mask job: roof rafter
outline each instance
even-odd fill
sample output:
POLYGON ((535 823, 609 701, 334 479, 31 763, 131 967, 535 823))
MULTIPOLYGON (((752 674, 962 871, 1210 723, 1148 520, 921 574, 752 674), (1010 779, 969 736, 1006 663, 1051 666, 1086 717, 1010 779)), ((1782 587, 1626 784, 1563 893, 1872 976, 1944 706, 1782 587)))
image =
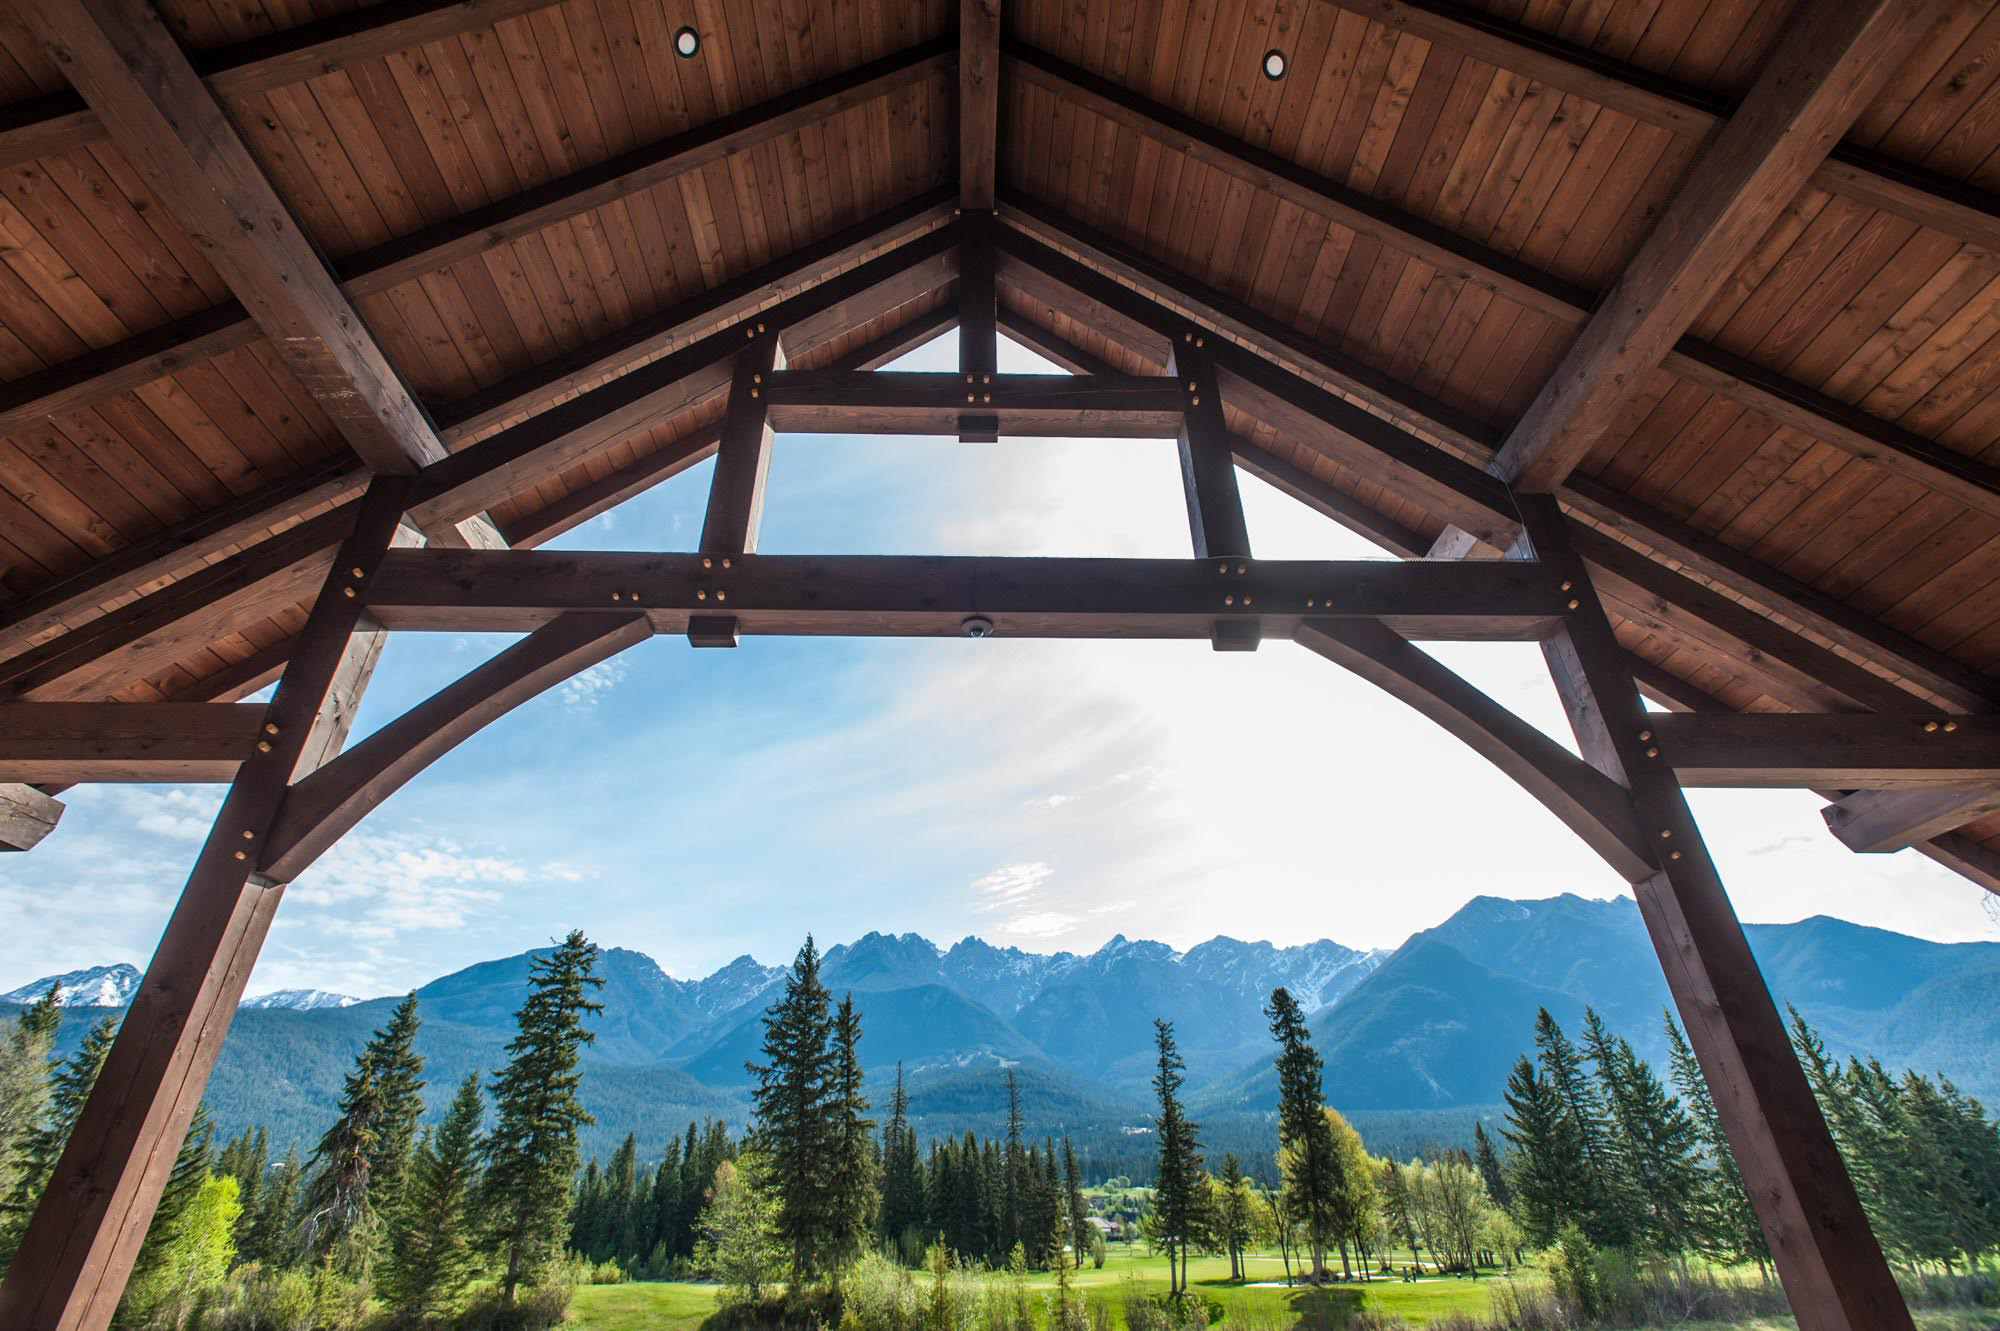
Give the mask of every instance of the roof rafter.
MULTIPOLYGON (((1488 465, 1494 473, 1527 492, 1551 491, 1562 482, 1608 429, 1767 228, 1772 204, 1791 199, 1927 29, 1943 0, 1805 0, 1782 42, 1739 107, 1694 165, 1543 387, 1488 465)), ((1465 554, 1473 537, 1449 532, 1435 547, 1438 553, 1465 554)))

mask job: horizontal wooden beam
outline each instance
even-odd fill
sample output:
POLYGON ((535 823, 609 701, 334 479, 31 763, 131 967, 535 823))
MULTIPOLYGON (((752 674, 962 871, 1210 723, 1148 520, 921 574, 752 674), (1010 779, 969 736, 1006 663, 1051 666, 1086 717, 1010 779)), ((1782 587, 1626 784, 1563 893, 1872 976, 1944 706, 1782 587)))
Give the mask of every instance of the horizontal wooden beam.
POLYGON ((260 704, 194 703, 28 703, 0 703, 0 782, 46 783, 96 781, 169 782, 227 782, 260 740, 265 708, 260 704))
POLYGON ((658 632, 684 632, 689 616, 732 614, 747 634, 878 636, 978 636, 981 628, 1002 637, 1204 638, 1219 619, 1259 624, 1267 636, 1289 636, 1307 619, 1360 616, 1382 620, 1404 636, 1435 639, 1518 640, 1539 638, 1563 615, 1566 596, 1531 563, 1494 561, 1427 563, 818 556, 426 551, 392 551, 362 597, 375 618, 390 629, 525 632, 570 611, 640 607, 658 632))
POLYGON ((1832 834, 1851 850, 1863 853, 1886 853, 1917 845, 2000 810, 2000 789, 1974 789, 1926 790, 1859 790, 1823 808, 1821 814, 1832 834))
POLYGON ((0 852, 25 852, 33 849, 54 829, 65 808, 62 802, 31 785, 16 783, 0 784, 0 852))
MULTIPOLYGON (((340 290, 347 300, 362 299, 484 253, 747 147, 932 76, 954 59, 950 48, 934 41, 732 114, 343 260, 335 268, 340 290)), ((77 410, 257 339, 259 327, 240 304, 231 303, 186 317, 0 386, 0 432, 9 433, 55 415, 77 410)), ((685 325, 709 305, 704 331, 786 293, 786 259, 752 271, 606 339, 609 345, 591 344, 437 412, 439 434, 447 444, 525 409, 519 398, 537 406, 591 378, 648 353, 626 345, 688 336, 685 325)), ((885 229, 877 216, 798 253, 842 249, 885 229)), ((923 197, 918 210, 931 222, 948 208, 953 192, 941 189, 923 197)), ((835 267, 855 256, 827 255, 835 267)))
MULTIPOLYGON (((1703 92, 1477 9, 1433 0, 1327 0, 1333 4, 1425 40, 1690 139, 1707 141, 1726 120, 1733 109, 1703 92)), ((2000 203, 1990 193, 1843 141, 1810 176, 1813 185, 1986 248, 2000 248, 2000 203)))
POLYGON ((1908 717, 1862 714, 1690 713, 1660 715, 1653 726, 1660 761, 1670 765, 1683 784, 1689 786, 1864 789, 2000 785, 2000 717, 1908 717))
POLYGON ((771 427, 780 432, 877 433, 956 436, 958 415, 970 411, 996 416, 1000 434, 1020 436, 1172 438, 1190 398, 1177 380, 1165 377, 934 373, 875 371, 788 371, 772 374, 764 390, 771 427))
MULTIPOLYGON (((552 5, 555 0, 398 0, 373 5, 191 56, 191 61, 216 97, 246 98, 345 69, 357 63, 482 28, 552 5)), ((11 108, 0 126, 0 170, 21 165, 37 158, 89 146, 107 137, 103 123, 81 98, 66 90, 11 108)))

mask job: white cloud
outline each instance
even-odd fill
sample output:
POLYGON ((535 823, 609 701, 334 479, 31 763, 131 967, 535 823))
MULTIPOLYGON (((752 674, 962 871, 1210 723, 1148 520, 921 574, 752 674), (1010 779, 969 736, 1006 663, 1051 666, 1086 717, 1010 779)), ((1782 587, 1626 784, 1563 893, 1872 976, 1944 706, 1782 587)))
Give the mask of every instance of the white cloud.
POLYGON ((1001 926, 1001 932, 1022 937, 1039 938, 1051 938, 1067 933, 1079 922, 1077 917, 1059 912, 1048 911, 1030 913, 1015 917, 1001 926))
POLYGON ((626 671, 622 662, 614 658, 596 664, 567 679, 558 690, 558 697, 564 706, 574 708, 594 708, 602 696, 625 680, 626 671))
POLYGON ((1054 869, 1043 861, 1005 866, 974 880, 970 887, 981 900, 973 908, 981 912, 988 912, 1016 905, 1028 897, 1053 875, 1054 869))
POLYGON ((1059 808, 1063 805, 1074 801, 1080 797, 1072 794, 1054 794, 1025 801, 1025 807, 1036 809, 1051 810, 1059 808))

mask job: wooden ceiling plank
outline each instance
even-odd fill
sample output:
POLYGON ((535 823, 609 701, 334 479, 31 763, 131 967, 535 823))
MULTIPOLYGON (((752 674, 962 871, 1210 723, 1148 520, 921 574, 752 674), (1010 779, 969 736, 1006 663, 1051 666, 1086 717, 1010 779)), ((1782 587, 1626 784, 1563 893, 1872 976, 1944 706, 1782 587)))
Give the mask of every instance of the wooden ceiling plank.
MULTIPOLYGON (((1768 228, 1772 206, 1791 199, 1923 33, 1939 2, 1807 0, 1781 46, 1739 107, 1691 169, 1673 198, 1490 464, 1495 474, 1528 491, 1551 491, 1580 462, 1768 228)), ((1439 552, 1464 553, 1464 542, 1446 534, 1439 552)))
MULTIPOLYGON (((218 97, 244 98, 331 73, 390 53, 488 26, 547 5, 555 0, 408 0, 404 3, 380 3, 192 56, 192 63, 218 97)), ((37 158, 88 146, 107 137, 102 121, 81 97, 64 91, 14 109, 0 135, 0 170, 22 165, 37 158)))
MULTIPOLYGON (((1730 108, 1700 91, 1493 15, 1432 0, 1321 0, 1539 82, 1571 93, 1696 142, 1707 142, 1730 117, 1730 108)), ((2000 202, 1986 191, 1843 141, 1809 175, 1814 185, 1986 248, 2000 247, 2000 202)))

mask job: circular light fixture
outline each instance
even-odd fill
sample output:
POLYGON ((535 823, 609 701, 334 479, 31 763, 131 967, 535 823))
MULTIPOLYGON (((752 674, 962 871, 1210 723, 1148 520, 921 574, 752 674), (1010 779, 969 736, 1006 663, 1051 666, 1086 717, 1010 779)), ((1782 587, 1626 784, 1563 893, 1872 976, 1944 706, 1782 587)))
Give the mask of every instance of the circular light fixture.
POLYGON ((964 619, 961 624, 961 632, 965 637, 977 639, 990 636, 995 629, 991 620, 983 616, 973 615, 964 619))
POLYGON ((1261 62, 1261 69, 1267 79, 1274 81, 1283 78, 1287 70, 1287 58, 1284 51, 1274 48, 1265 53, 1261 62))
POLYGON ((676 54, 685 59, 694 57, 699 51, 700 37, 692 26, 683 26, 674 33, 673 44, 676 54))

